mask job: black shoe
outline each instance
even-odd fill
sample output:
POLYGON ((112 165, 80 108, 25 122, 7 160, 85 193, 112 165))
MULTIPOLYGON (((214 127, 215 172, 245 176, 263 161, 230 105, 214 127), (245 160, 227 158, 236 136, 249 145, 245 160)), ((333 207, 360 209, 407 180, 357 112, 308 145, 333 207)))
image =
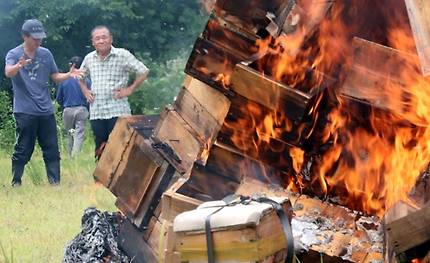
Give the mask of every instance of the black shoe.
POLYGON ((21 182, 19 181, 12 181, 11 186, 15 188, 18 187, 22 186, 21 185, 21 182))
POLYGON ((47 173, 48 181, 51 185, 60 183, 60 161, 59 160, 55 161, 45 162, 46 171, 47 173))
POLYGON ((51 186, 55 187, 56 186, 60 186, 60 182, 59 181, 57 182, 49 182, 51 186))
POLYGON ((24 169, 24 165, 12 162, 12 185, 13 187, 17 187, 21 185, 21 179, 23 175, 24 169))

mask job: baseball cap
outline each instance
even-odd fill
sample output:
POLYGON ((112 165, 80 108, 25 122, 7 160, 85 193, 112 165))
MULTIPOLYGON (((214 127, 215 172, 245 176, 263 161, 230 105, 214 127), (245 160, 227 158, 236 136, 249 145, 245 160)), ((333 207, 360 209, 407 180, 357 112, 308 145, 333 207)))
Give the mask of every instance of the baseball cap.
POLYGON ((75 68, 80 68, 80 67, 82 63, 82 58, 78 56, 74 56, 70 59, 69 63, 70 65, 75 64, 75 68))
POLYGON ((36 39, 41 39, 46 38, 46 34, 43 27, 42 23, 39 20, 35 19, 28 19, 30 20, 26 20, 22 26, 22 33, 27 34, 36 39))

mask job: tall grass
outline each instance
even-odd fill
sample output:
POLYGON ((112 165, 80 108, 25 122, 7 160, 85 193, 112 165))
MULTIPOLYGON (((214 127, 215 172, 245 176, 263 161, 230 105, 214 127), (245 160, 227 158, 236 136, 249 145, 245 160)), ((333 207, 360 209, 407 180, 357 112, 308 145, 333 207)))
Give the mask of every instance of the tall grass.
POLYGON ((93 155, 93 144, 90 132, 89 131, 81 153, 73 159, 68 158, 65 149, 65 144, 61 138, 62 159, 61 164, 61 185, 57 187, 50 186, 47 179, 41 151, 37 148, 34 153, 31 161, 26 167, 23 178, 23 183, 21 187, 15 188, 10 187, 11 173, 10 149, 0 151, 0 263, 19 263, 23 262, 46 263, 56 263, 61 262, 64 251, 64 246, 79 233, 82 213, 86 207, 93 206, 101 210, 116 211, 114 204, 115 199, 109 191, 102 186, 95 184, 92 176, 95 166, 93 155))

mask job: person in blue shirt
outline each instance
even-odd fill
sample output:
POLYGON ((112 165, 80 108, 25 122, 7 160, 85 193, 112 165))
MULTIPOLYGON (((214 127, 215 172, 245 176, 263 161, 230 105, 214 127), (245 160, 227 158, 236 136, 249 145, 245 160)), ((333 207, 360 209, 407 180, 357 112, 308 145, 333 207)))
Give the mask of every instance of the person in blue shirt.
MULTIPOLYGON (((62 114, 64 127, 68 133, 68 140, 67 151, 70 157, 74 157, 80 150, 84 140, 86 121, 88 118, 89 114, 87 101, 80 88, 79 80, 71 78, 60 83, 57 93, 56 99, 63 110, 62 114)), ((82 62, 82 58, 78 56, 75 56, 70 59, 69 66, 74 65, 75 68, 79 68, 82 62)), ((89 88, 91 83, 87 78, 86 83, 89 88)))
POLYGON ((36 139, 42 149, 48 180, 51 185, 59 185, 60 181, 60 156, 57 135, 56 124, 49 86, 49 80, 59 83, 71 77, 78 78, 82 77, 83 73, 72 66, 67 74, 59 72, 52 53, 47 49, 41 46, 42 40, 47 37, 42 24, 38 19, 31 19, 25 21, 22 27, 22 31, 23 43, 12 49, 7 54, 5 60, 5 76, 12 79, 13 99, 13 113, 16 123, 16 141, 12 158, 12 187, 20 186, 24 168, 30 159, 34 150, 36 139))

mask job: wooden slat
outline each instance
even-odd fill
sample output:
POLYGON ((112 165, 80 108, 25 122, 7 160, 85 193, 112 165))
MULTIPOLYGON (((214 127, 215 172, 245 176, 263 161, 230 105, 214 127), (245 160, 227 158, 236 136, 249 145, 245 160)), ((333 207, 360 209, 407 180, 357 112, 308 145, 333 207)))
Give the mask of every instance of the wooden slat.
POLYGON ((199 103, 204 107, 220 125, 222 125, 230 107, 230 101, 225 95, 209 86, 199 80, 188 75, 187 74, 184 80, 183 86, 195 99, 199 103))
POLYGON ((426 76, 430 75, 430 1, 426 0, 405 0, 406 5, 411 26, 413 33, 418 54, 420 62, 422 74, 426 76))
POLYGON ((413 96, 411 89, 415 79, 420 76, 417 73, 418 68, 416 56, 403 52, 362 39, 358 38, 354 38, 353 45, 353 49, 354 58, 353 63, 347 75, 345 82, 341 88, 341 94, 370 103, 372 106, 392 112, 416 124, 423 122, 411 111, 410 103, 413 96))
POLYGON ((132 218, 132 222, 139 227, 145 227, 149 219, 153 216, 158 217, 161 211, 161 206, 160 204, 163 192, 167 190, 168 186, 173 179, 175 171, 173 167, 167 162, 164 162, 160 169, 160 172, 155 175, 153 179, 150 183, 147 190, 142 197, 140 204, 136 213, 132 218))
POLYGON ((276 0, 268 0, 262 1, 256 0, 252 0, 244 2, 238 1, 217 0, 215 7, 215 13, 219 16, 223 17, 226 20, 240 26, 244 30, 248 31, 251 34, 256 34, 259 30, 265 29, 275 37, 277 37, 285 21, 288 14, 291 10, 293 3, 291 0, 286 1, 276 0), (269 13, 275 16, 274 17, 271 25, 267 26, 268 14, 269 13))
MULTIPOLYGON (((207 154, 210 149, 215 141, 222 124, 220 124, 220 121, 215 120, 213 116, 203 107, 186 88, 182 88, 175 103, 174 107, 177 112, 196 132, 200 138, 201 141, 204 142, 204 149, 201 154, 199 159, 203 163, 205 163, 207 158, 207 154)), ((207 97, 207 101, 211 99, 210 97, 207 97)))
MULTIPOLYGON (((207 142, 211 141, 213 142, 217 134, 221 127, 221 124, 217 121, 214 118, 193 96, 186 88, 182 88, 175 102, 174 107, 179 114, 190 126, 194 128, 203 141, 207 142)), ((210 100, 210 97, 207 98, 210 100)))
POLYGON ((198 205, 202 203, 202 202, 196 199, 181 194, 176 192, 179 188, 181 186, 187 181, 185 180, 180 180, 171 186, 168 190, 164 192, 161 203, 162 207, 162 211, 160 217, 166 221, 173 222, 173 219, 179 214, 183 212, 195 209, 198 205))
POLYGON ((149 188, 154 176, 158 174, 163 163, 164 162, 160 155, 151 147, 151 142, 139 136, 135 133, 131 141, 126 150, 127 150, 119 164, 117 172, 121 174, 116 181, 111 184, 110 189, 121 201, 129 207, 131 213, 134 215, 139 207, 145 194, 149 188))
MULTIPOLYGON (((403 217, 404 217, 413 212, 417 210, 406 203, 402 201, 399 201, 387 210, 385 214, 383 219, 385 228, 390 223, 403 217)), ((385 253, 384 257, 387 262, 393 262, 397 261, 395 258, 394 244, 392 242, 392 237, 390 232, 385 231, 385 245, 385 253)))
POLYGON ((160 151, 163 155, 176 169, 182 173, 189 172, 194 162, 201 157, 202 152, 204 151, 205 143, 195 130, 190 126, 186 122, 176 111, 167 108, 162 114, 161 118, 154 132, 154 140, 158 143, 164 143, 169 146, 173 153, 160 151), (179 161, 171 154, 174 154, 181 159, 179 161))
POLYGON ((285 110, 285 114, 294 120, 298 120, 302 119, 304 115, 312 96, 311 95, 289 87, 268 77, 245 65, 241 64, 237 64, 231 78, 231 89, 241 95, 270 109, 276 110, 280 109, 285 110))
POLYGON ((202 34, 203 38, 207 39, 207 40, 217 44, 228 50, 232 53, 238 54, 238 56, 248 60, 258 52, 258 48, 255 43, 259 37, 255 34, 253 34, 243 30, 241 27, 236 24, 231 23, 218 16, 212 14, 209 19, 207 24, 202 34))
POLYGON ((121 249, 126 252, 129 258, 133 258, 133 262, 140 263, 154 263, 158 262, 154 251, 143 238, 143 231, 138 229, 129 221, 126 218, 120 225, 119 227, 118 244, 121 249))
POLYGON ((135 138, 137 135, 145 137, 151 133, 159 116, 149 116, 137 115, 133 116, 123 117, 118 119, 114 128, 110 135, 102 155, 93 174, 95 178, 108 188, 121 176, 125 167, 122 160, 127 159, 132 147, 128 146, 134 143, 135 138), (121 162, 124 166, 121 167, 121 162))
MULTIPOLYGON (((402 254, 412 249, 430 241, 430 203, 427 206, 415 212, 410 213, 406 216, 388 223, 385 227, 386 231, 389 235, 388 244, 392 247, 395 252, 397 257, 402 257, 402 254)), ((422 252, 427 253, 427 250, 422 252)))
POLYGON ((234 66, 239 62, 247 60, 248 58, 238 56, 241 54, 236 54, 229 51, 218 45, 200 37, 196 41, 190 56, 186 64, 185 73, 192 76, 209 85, 222 91, 226 90, 225 84, 228 78, 233 72, 234 66))
POLYGON ((162 223, 156 218, 154 218, 154 226, 147 240, 147 242, 149 246, 152 250, 158 259, 160 257, 159 252, 160 254, 160 248, 159 248, 161 231, 162 231, 162 223))
POLYGON ((195 164, 190 174, 190 178, 176 192, 202 201, 213 200, 219 200, 230 194, 234 193, 239 186, 243 176, 250 174, 268 183, 280 184, 280 174, 277 170, 254 159, 245 156, 222 144, 216 143, 211 150, 206 165, 195 164))
POLYGON ((100 182, 108 188, 114 178, 116 171, 124 153, 125 148, 131 140, 134 131, 130 128, 128 124, 129 120, 126 118, 119 118, 116 124, 109 137, 109 140, 105 147, 105 149, 97 164, 97 166, 94 172, 94 178, 100 182))

